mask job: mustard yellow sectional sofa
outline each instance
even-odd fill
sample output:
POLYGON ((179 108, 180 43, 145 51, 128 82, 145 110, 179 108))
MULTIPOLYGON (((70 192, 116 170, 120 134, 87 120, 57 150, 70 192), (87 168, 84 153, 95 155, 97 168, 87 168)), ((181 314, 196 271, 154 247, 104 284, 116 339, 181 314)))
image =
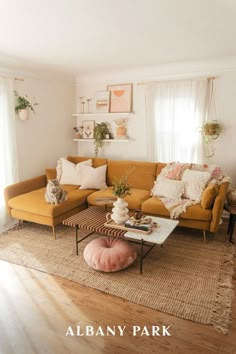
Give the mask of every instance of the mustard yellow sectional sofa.
MULTIPOLYGON (((114 180, 128 175, 128 182, 130 186, 130 195, 125 197, 130 209, 140 209, 147 214, 163 217, 170 217, 169 211, 165 207, 163 203, 156 197, 152 197, 150 193, 157 176, 166 165, 162 163, 131 161, 122 160, 118 161, 101 158, 91 158, 93 167, 98 167, 103 165, 107 165, 106 180, 107 188, 99 190, 89 189, 82 190, 76 185, 63 185, 63 189, 68 192, 68 199, 59 205, 53 205, 46 202, 44 197, 47 180, 56 178, 56 168, 46 169, 45 175, 40 176, 20 182, 10 186, 5 189, 5 199, 7 208, 9 215, 16 219, 29 221, 41 224, 52 226, 54 235, 56 238, 55 226, 59 224, 65 219, 86 208, 90 205, 96 205, 96 198, 112 196, 112 184, 114 180)), ((186 212, 179 215, 179 225, 213 232, 218 230, 221 219, 224 203, 229 186, 229 182, 224 182, 219 187, 216 195, 209 208, 203 208, 201 203, 189 206, 186 212)), ((67 159, 74 164, 87 160, 90 157, 68 156, 67 159)))

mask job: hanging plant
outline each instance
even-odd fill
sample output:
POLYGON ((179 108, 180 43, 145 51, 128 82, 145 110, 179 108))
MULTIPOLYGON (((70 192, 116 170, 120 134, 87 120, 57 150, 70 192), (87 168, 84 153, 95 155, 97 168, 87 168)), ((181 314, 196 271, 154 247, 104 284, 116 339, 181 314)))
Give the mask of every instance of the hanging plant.
POLYGON ((20 96, 16 90, 14 90, 14 94, 16 98, 15 112, 18 113, 19 113, 19 111, 29 108, 33 113, 35 113, 34 106, 38 105, 39 103, 35 101, 35 97, 33 97, 34 102, 32 104, 29 100, 27 95, 23 96, 20 96))
POLYGON ((223 129, 220 123, 216 120, 212 120, 204 124, 203 128, 204 134, 205 136, 210 137, 215 140, 216 139, 218 138, 223 130, 223 129))
POLYGON ((216 120, 212 120, 205 123, 200 130, 202 132, 204 141, 207 147, 206 148, 206 156, 207 158, 211 158, 215 155, 215 151, 214 140, 215 140, 219 137, 223 130, 223 128, 221 124, 216 120))

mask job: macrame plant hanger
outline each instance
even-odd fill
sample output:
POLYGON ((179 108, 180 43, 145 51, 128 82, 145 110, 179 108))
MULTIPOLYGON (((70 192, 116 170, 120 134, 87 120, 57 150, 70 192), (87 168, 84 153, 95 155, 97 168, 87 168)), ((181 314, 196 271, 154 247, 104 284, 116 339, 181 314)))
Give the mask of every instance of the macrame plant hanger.
POLYGON ((215 144, 214 146, 215 141, 219 136, 222 131, 222 128, 220 123, 218 122, 217 117, 216 104, 215 99, 214 80, 210 78, 209 83, 209 92, 210 90, 209 99, 208 112, 207 117, 207 121, 204 125, 203 130, 204 141, 206 145, 206 158, 208 159, 212 158, 215 154, 215 144))

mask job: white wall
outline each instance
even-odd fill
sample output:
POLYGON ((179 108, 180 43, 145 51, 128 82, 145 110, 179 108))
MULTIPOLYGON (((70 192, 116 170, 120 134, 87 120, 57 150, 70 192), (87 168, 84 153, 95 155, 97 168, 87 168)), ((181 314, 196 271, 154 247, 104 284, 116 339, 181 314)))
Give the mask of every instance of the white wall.
MULTIPOLYGON (((147 81, 177 78, 183 78, 205 76, 216 76, 216 102, 218 118, 224 126, 224 132, 215 143, 216 150, 215 157, 208 162, 215 163, 222 167, 232 177, 232 181, 236 186, 236 158, 235 154, 236 148, 236 119, 235 89, 236 85, 236 59, 224 60, 212 60, 208 62, 197 62, 181 63, 165 65, 157 67, 135 68, 131 70, 111 72, 93 73, 77 77, 76 96, 77 112, 80 112, 79 96, 94 97, 95 92, 101 90, 106 90, 106 84, 134 83, 133 104, 133 109, 136 115, 129 118, 128 127, 128 131, 131 141, 127 143, 106 143, 99 155, 115 159, 123 158, 128 159, 143 160, 147 160, 147 143, 146 128, 145 105, 145 87, 136 84, 140 81, 147 81)), ((85 156, 94 156, 93 142, 80 142, 78 145, 78 154, 85 156)), ((103 120, 108 121, 114 119, 104 115, 99 121, 103 120)), ((83 119, 95 119, 98 121, 97 117, 86 117, 83 119)), ((112 123, 114 129, 116 124, 112 123)))
POLYGON ((73 125, 73 121, 71 116, 74 109, 74 92, 75 88, 73 82, 64 78, 52 78, 43 76, 31 77, 24 74, 24 82, 20 81, 15 81, 15 89, 22 95, 27 94, 30 98, 35 96, 40 105, 35 107, 36 115, 30 112, 30 119, 26 121, 20 121, 16 114, 17 141, 19 168, 19 176, 20 180, 33 177, 44 173, 46 167, 56 167, 56 162, 59 157, 77 153, 76 147, 72 140, 73 134, 72 129, 73 125))

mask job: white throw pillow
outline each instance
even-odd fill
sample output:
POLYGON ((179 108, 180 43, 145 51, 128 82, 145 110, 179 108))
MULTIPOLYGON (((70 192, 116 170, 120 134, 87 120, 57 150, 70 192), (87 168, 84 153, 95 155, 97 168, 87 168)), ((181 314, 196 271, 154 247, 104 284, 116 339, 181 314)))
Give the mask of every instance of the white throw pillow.
POLYGON ((82 183, 81 184, 80 189, 102 189, 107 187, 106 182, 106 173, 107 165, 105 165, 95 168, 83 165, 80 170, 81 174, 82 183))
POLYGON ((194 171, 187 169, 184 172, 182 179, 185 182, 184 197, 192 200, 200 202, 201 198, 201 196, 207 184, 211 178, 211 174, 208 172, 194 171))
POLYGON ((86 166, 90 166, 92 165, 92 161, 91 159, 75 164, 71 162, 64 158, 62 158, 58 161, 57 170, 57 177, 61 185, 62 184, 81 185, 82 180, 81 179, 81 174, 80 167, 86 165, 86 166))
POLYGON ((161 176, 160 175, 154 183, 154 186, 151 192, 152 196, 165 197, 174 200, 180 200, 184 190, 185 183, 182 181, 172 180, 161 176))

